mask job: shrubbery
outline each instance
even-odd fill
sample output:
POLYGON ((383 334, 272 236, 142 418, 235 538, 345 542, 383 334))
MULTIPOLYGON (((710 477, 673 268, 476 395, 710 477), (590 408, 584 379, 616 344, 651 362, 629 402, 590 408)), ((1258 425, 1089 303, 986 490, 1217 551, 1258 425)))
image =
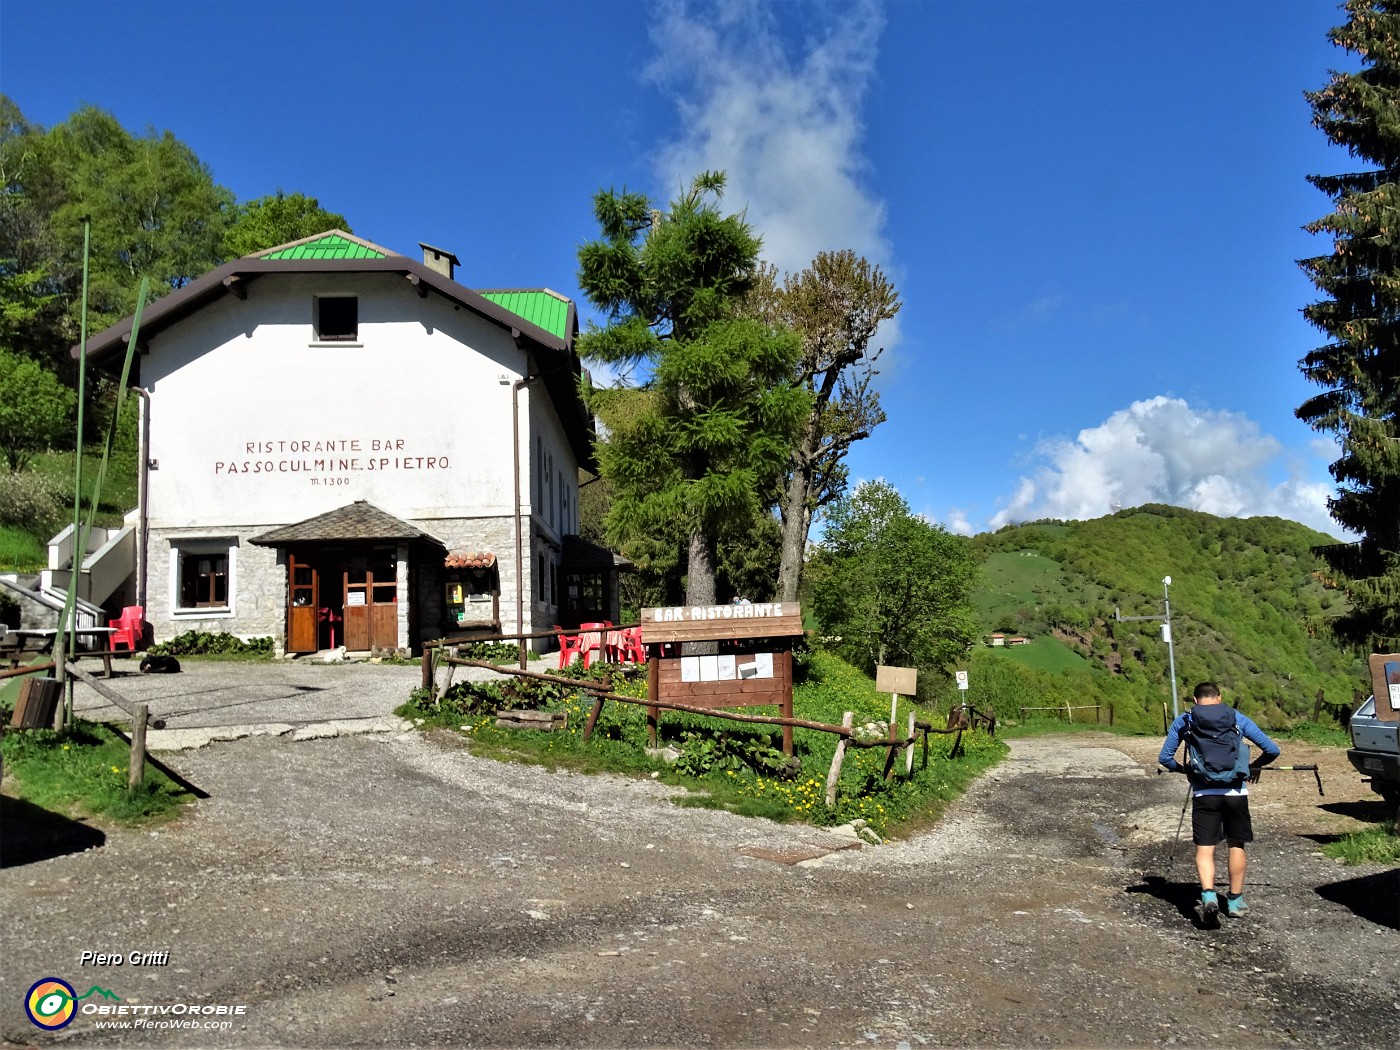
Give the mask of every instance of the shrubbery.
POLYGON ((273 638, 268 637, 255 638, 245 641, 225 632, 214 633, 197 631, 188 631, 170 640, 151 646, 148 651, 152 654, 176 656, 203 655, 240 655, 253 654, 271 657, 274 652, 273 638))
POLYGON ((0 525, 17 526, 46 537, 56 533, 65 521, 69 493, 55 478, 30 470, 0 473, 0 525))

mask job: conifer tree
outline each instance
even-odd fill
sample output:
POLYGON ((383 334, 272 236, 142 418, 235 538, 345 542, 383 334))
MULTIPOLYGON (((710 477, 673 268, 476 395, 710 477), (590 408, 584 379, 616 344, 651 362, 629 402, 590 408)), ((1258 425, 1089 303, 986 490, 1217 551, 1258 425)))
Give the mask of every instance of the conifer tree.
POLYGON ((725 175, 706 171, 663 214, 643 194, 600 190, 593 204, 603 237, 580 247, 579 287, 611 322, 579 338, 583 358, 638 372, 643 391, 599 389, 586 392, 609 431, 598 447, 599 470, 614 486, 615 500, 606 520, 609 539, 625 548, 679 538, 686 553, 686 601, 691 604, 715 603, 719 545, 761 513, 787 463, 797 430, 809 408, 808 394, 790 382, 801 349, 798 337, 742 314, 740 307, 756 276, 760 240, 740 215, 719 211, 725 175))
POLYGON ((1306 94, 1314 113, 1313 122, 1333 143, 1345 147, 1363 169, 1347 174, 1310 176, 1308 180, 1334 200, 1335 210, 1306 228, 1333 238, 1333 251, 1299 263, 1325 297, 1305 308, 1304 314, 1330 341, 1306 355, 1299 364, 1304 376, 1325 389, 1295 410, 1298 417, 1319 431, 1336 435, 1342 453, 1330 468, 1339 492, 1328 502, 1334 519, 1361 539, 1318 549, 1349 596, 1351 608, 1333 624, 1338 639, 1367 649, 1400 650, 1400 4, 1391 0, 1351 0, 1345 6, 1349 21, 1328 33, 1334 44, 1361 59, 1362 69, 1354 73, 1333 72, 1326 88, 1306 94))

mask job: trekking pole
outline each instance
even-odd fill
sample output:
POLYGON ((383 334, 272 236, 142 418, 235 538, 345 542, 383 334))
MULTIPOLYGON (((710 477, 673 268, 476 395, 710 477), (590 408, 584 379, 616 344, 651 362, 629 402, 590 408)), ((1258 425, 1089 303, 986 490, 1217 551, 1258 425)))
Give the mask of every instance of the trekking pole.
MULTIPOLYGON (((1168 873, 1175 861, 1175 857, 1179 844, 1186 813, 1191 801, 1193 792, 1192 787, 1188 781, 1187 791, 1177 829, 1168 859, 1167 867, 1168 873)), ((1157 775, 1161 775, 1164 770, 1159 769, 1157 775)))
POLYGON ((1308 765, 1272 765, 1260 767, 1260 772, 1267 771, 1312 771, 1315 776, 1319 795, 1325 797, 1319 769, 1315 763, 1308 765))

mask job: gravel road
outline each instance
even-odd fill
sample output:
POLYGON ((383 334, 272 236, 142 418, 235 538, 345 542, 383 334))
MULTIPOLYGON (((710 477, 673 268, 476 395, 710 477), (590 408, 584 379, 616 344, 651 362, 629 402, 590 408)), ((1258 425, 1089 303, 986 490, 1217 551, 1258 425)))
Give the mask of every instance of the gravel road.
MULTIPOLYGON (((0 872, 0 1036, 17 1045, 252 1047, 417 1046, 530 1047, 1304 1046, 1393 1047, 1400 1024, 1400 870, 1340 867, 1318 854, 1316 839, 1370 812, 1354 775, 1340 770, 1323 801, 1303 775, 1277 774, 1257 788, 1249 918, 1209 932, 1193 928, 1188 850, 1166 860, 1182 809, 1181 778, 1152 776, 1156 743, 1090 734, 1014 741, 1010 759, 981 779, 934 830, 905 841, 855 850, 828 833, 674 806, 674 789, 652 781, 580 776, 476 759, 453 734, 404 734, 308 740, 260 736, 168 755, 170 763, 211 795, 176 823, 154 831, 67 829, 100 847, 58 855, 46 836, 23 837, 29 809, 6 799, 6 866, 0 872), (45 975, 113 991, 128 1008, 246 1006, 229 1030, 99 1030, 86 1014, 55 1035, 34 1028, 21 1010, 25 989, 45 975), (81 966, 81 952, 168 953, 167 965, 81 966)), ((1289 746, 1286 758, 1305 763, 1312 753, 1289 746)))

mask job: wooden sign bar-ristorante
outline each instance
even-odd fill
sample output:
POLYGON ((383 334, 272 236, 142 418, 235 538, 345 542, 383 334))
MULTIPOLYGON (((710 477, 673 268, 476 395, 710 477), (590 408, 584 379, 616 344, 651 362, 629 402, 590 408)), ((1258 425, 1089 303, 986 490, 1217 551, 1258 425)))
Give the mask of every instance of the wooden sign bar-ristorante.
MULTIPOLYGON (((641 610, 641 636, 649 652, 648 698, 652 701, 715 709, 757 706, 779 706, 784 718, 793 718, 791 644, 803 634, 800 606, 796 603, 757 603, 749 604, 652 608, 641 610), (701 655, 683 655, 682 646, 686 642, 711 643, 714 652, 701 655)), ((649 735, 655 747, 660 708, 649 709, 649 735)), ((792 729, 787 725, 783 729, 784 751, 793 754, 792 729)))

